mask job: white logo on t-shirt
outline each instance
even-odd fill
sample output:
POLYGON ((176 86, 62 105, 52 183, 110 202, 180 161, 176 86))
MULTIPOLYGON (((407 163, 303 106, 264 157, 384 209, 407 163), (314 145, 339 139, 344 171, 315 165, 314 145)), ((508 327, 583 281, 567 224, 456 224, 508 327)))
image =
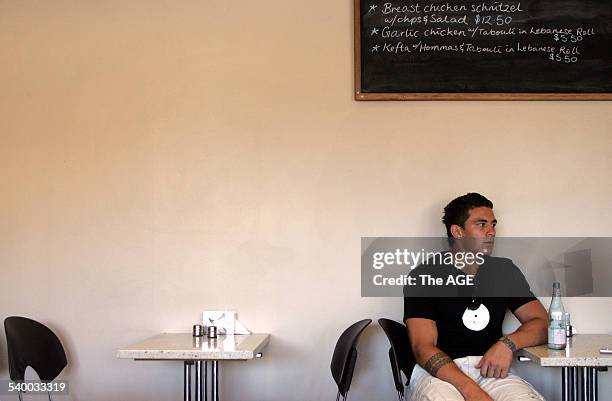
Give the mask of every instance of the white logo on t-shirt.
POLYGON ((462 317, 463 323, 467 328, 473 331, 480 331, 484 329, 488 324, 490 320, 490 315, 489 311, 485 305, 481 303, 477 309, 473 310, 468 307, 464 312, 462 317))

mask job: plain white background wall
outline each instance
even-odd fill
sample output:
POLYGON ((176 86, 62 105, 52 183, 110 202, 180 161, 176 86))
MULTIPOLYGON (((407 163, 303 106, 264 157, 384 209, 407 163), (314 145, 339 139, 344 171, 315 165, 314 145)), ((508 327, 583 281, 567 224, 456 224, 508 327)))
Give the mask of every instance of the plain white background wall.
MULTIPOLYGON (((328 400, 336 396, 328 365, 336 338, 347 325, 363 317, 401 319, 402 300, 360 298, 360 236, 442 236, 441 208, 452 196, 479 190, 495 201, 501 236, 611 236, 612 106, 607 102, 353 102, 352 1, 128 1, 0 1, 0 317, 26 315, 48 324, 61 336, 71 362, 63 376, 71 381, 73 401, 180 399, 182 384, 181 363, 134 362, 114 359, 116 348, 164 331, 187 331, 205 309, 234 308, 250 330, 272 333, 272 340, 262 361, 224 364, 222 388, 225 400, 328 400)), ((386 353, 388 345, 379 327, 373 325, 364 333, 351 396, 353 400, 395 399, 386 353)), ((612 331, 611 298, 565 300, 580 331, 603 333, 612 331)), ((557 373, 523 365, 522 369, 552 401, 558 397, 557 373)), ((4 336, 0 340, 0 377, 8 377, 4 336)), ((611 378, 602 375, 602 392, 612 392, 611 378)))

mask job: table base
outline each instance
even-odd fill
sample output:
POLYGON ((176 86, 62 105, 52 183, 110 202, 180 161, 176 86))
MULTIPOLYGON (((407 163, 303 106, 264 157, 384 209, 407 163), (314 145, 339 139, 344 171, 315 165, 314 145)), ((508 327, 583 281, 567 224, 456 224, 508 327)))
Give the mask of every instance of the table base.
POLYGON ((184 401, 192 401, 193 398, 196 401, 208 401, 209 390, 208 385, 208 363, 211 362, 211 382, 210 389, 211 401, 219 401, 219 360, 205 361, 196 360, 198 361, 184 361, 184 401), (192 367, 194 367, 194 373, 195 379, 194 392, 192 392, 192 367))
POLYGON ((598 372, 600 368, 594 367, 562 367, 562 401, 598 401, 598 372))

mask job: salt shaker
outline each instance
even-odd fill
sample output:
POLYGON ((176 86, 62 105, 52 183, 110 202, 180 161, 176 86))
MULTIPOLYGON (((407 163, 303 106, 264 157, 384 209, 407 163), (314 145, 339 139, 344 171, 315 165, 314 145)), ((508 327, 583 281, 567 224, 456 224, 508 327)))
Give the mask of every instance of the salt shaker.
POLYGON ((217 327, 215 326, 207 326, 207 337, 210 338, 217 338, 217 327))

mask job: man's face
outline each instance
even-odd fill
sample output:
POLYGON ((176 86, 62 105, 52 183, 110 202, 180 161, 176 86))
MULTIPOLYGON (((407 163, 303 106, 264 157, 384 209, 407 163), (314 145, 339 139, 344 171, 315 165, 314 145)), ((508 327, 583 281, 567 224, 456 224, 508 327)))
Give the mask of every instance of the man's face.
POLYGON ((487 207, 477 207, 470 210, 468 219, 465 221, 464 228, 454 224, 451 228, 454 237, 462 239, 464 249, 476 252, 481 252, 490 255, 493 250, 494 240, 496 233, 495 227, 497 223, 492 209, 487 207))

